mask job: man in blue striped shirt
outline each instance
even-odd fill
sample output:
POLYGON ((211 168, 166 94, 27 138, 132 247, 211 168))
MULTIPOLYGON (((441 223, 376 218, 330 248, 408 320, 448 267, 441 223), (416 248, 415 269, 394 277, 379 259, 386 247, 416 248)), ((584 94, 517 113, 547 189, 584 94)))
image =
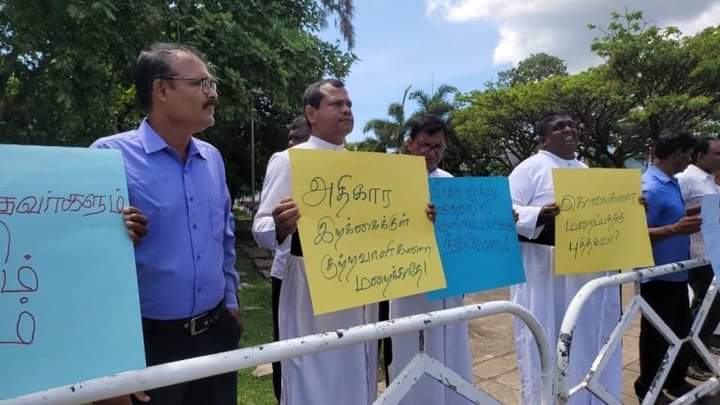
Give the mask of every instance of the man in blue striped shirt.
MULTIPOLYGON (((237 296, 238 275, 234 267, 234 226, 222 155, 213 146, 192 136, 214 124, 214 111, 218 97, 215 80, 209 72, 201 54, 191 47, 174 44, 155 44, 141 52, 136 64, 135 81, 138 100, 148 114, 137 129, 97 140, 92 147, 117 149, 122 152, 128 184, 130 204, 147 217, 147 232, 135 249, 147 366, 238 348, 241 326, 237 296)), ((156 404, 235 404, 237 393, 235 372, 149 391, 148 395, 136 394, 134 400, 156 404)))

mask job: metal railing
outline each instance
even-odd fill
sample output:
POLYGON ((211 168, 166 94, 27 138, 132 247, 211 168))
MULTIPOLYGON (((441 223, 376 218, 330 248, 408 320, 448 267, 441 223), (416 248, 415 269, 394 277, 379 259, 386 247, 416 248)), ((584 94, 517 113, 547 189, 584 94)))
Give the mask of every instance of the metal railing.
MULTIPOLYGON (((533 334, 538 348, 541 361, 542 405, 551 405, 553 396, 552 387, 552 367, 549 344, 541 326, 535 317, 521 306, 505 301, 494 301, 481 304, 460 307, 307 336, 205 356, 178 361, 103 377, 0 401, 0 405, 20 404, 24 405, 41 404, 70 404, 85 403, 176 384, 264 364, 365 342, 373 341, 394 335, 418 331, 457 322, 504 313, 510 313, 525 322, 533 334)), ((497 400, 476 388, 474 383, 463 380, 459 375, 421 351, 376 401, 375 404, 396 404, 409 391, 421 375, 427 374, 466 397, 478 403, 497 404, 497 400)))
POLYGON ((701 258, 597 278, 585 284, 574 297, 569 306, 563 320, 557 342, 555 378, 555 391, 558 404, 565 404, 577 392, 586 389, 607 404, 620 404, 622 403, 598 382, 600 376, 611 356, 620 345, 623 335, 636 315, 641 312, 645 317, 670 344, 658 371, 642 404, 653 404, 660 393, 664 382, 683 344, 689 342, 716 376, 711 378, 684 395, 674 400, 673 404, 691 403, 699 398, 712 392, 720 386, 720 382, 717 377, 720 373, 717 360, 712 356, 698 336, 716 294, 716 287, 714 281, 710 286, 692 324, 689 335, 680 339, 640 295, 640 281, 676 272, 683 271, 710 264, 707 259, 701 258), (603 288, 616 287, 628 283, 634 283, 634 295, 617 325, 593 362, 590 369, 579 383, 572 387, 567 386, 567 370, 570 360, 570 351, 574 329, 584 304, 594 292, 603 288))

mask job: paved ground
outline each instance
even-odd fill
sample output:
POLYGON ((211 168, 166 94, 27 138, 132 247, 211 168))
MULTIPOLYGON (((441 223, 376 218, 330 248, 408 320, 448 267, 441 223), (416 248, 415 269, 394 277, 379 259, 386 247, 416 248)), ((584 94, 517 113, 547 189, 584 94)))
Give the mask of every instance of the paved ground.
MULTIPOLYGON (((511 315, 498 315, 496 316, 477 319, 470 322, 470 328, 471 348, 474 360, 473 369, 477 384, 484 390, 505 404, 518 404, 519 392, 519 374, 512 339, 511 315)), ((639 373, 638 353, 638 342, 640 318, 638 315, 625 335, 623 341, 623 375, 624 387, 623 404, 638 404, 638 400, 634 393, 633 384, 639 373)), ((499 289, 466 297, 466 303, 475 303, 499 300, 507 300, 509 296, 509 289, 499 289)), ((632 286, 627 286, 623 291, 623 306, 627 305, 632 294, 632 286)), ((703 402, 708 403, 720 404, 720 394, 703 402)))

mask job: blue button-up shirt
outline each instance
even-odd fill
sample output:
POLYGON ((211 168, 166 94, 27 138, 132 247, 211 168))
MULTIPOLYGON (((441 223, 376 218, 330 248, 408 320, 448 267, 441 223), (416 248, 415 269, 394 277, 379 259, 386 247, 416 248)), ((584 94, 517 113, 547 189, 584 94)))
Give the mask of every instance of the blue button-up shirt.
POLYGON ((142 317, 162 320, 187 318, 213 309, 224 297, 226 308, 238 308, 236 295, 239 279, 235 269, 234 224, 222 157, 218 150, 211 145, 196 138, 190 140, 186 162, 182 161, 175 151, 159 136, 147 122, 143 121, 138 129, 99 139, 90 147, 118 149, 122 152, 127 179, 130 205, 139 208, 148 219, 148 233, 135 248, 135 252, 142 317))
MULTIPOLYGON (((649 228, 659 227, 676 223, 686 214, 685 207, 678 181, 673 177, 668 176, 656 166, 651 165, 642 176, 642 192, 647 204, 647 222, 649 228)), ((661 265, 690 259, 690 239, 688 235, 675 235, 651 242, 654 260, 656 265, 661 265)), ((687 270, 651 279, 678 282, 688 281, 687 270)))

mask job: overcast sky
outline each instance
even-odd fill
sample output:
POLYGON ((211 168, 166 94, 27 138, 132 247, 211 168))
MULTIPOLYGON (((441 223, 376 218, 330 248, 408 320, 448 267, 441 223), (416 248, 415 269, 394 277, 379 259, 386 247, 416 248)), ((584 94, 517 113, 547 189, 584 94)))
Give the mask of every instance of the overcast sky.
MULTIPOLYGON (((588 23, 606 28, 611 11, 644 10, 646 20, 661 26, 675 25, 688 35, 720 21, 720 0, 637 0, 633 1, 603 0, 359 0, 355 2, 356 55, 360 58, 345 81, 354 104, 355 128, 348 140, 354 142, 363 139, 362 129, 367 121, 374 118, 386 118, 387 106, 394 101, 400 101, 404 89, 409 85, 429 93, 440 84, 454 85, 462 91, 482 89, 485 82, 496 79, 497 71, 508 69, 533 53, 543 52, 560 57, 566 62, 571 72, 577 72, 602 61, 589 50, 592 39, 601 33, 587 29, 588 23)), ((331 26, 321 35, 327 39, 337 39, 337 29, 331 26)), ((406 109, 408 115, 417 107, 408 103, 406 109)))

